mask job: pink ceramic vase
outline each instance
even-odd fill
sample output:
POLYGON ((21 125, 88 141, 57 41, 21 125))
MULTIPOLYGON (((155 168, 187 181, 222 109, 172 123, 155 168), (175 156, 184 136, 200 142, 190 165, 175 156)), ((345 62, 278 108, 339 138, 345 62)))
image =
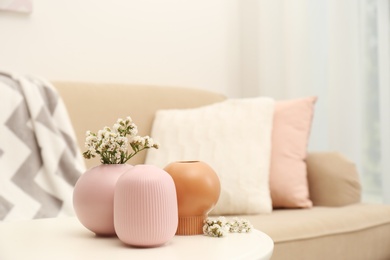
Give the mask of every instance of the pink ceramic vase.
POLYGON ((207 217, 209 212, 213 209, 218 201, 220 194, 220 183, 219 178, 213 169, 206 163, 199 161, 181 161, 171 163, 164 168, 172 177, 175 183, 177 193, 179 221, 176 235, 195 235, 203 233, 203 229, 204 221, 207 217))
POLYGON ((174 183, 170 175, 163 170, 155 166, 149 165, 137 165, 122 175, 118 181, 116 186, 114 200, 114 220, 115 228, 118 238, 126 244, 138 247, 153 247, 165 244, 175 235, 178 223, 178 213, 176 192, 174 183))
POLYGON ((85 227, 98 235, 105 236, 111 236, 115 235, 113 215, 114 205, 113 207, 115 185, 120 176, 127 170, 134 167, 128 164, 102 164, 86 171, 78 180, 74 188, 73 195, 73 204, 75 212, 79 220, 85 227))

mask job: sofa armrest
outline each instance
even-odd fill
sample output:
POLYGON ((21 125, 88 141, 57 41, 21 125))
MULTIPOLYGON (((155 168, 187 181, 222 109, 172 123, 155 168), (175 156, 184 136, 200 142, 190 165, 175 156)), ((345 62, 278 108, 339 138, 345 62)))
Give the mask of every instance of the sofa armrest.
POLYGON ((327 206, 331 207, 336 206, 342 206, 360 202, 361 198, 361 186, 358 173, 354 164, 339 153, 333 152, 313 152, 308 154, 306 159, 308 178, 310 199, 312 200, 314 206, 327 206))

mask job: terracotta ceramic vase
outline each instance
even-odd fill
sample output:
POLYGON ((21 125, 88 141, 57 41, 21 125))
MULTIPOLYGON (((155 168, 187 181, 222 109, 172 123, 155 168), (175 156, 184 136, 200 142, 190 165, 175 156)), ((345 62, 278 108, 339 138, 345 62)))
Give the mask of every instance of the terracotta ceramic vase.
POLYGON ((177 235, 194 235, 203 233, 203 221, 207 218, 208 214, 215 206, 219 198, 221 188, 219 178, 213 169, 206 163, 199 161, 180 161, 171 163, 164 168, 172 177, 175 183, 177 193, 178 203, 179 225, 178 223, 177 235))
POLYGON ((155 166, 149 165, 136 165, 121 176, 116 185, 114 200, 114 220, 115 228, 118 238, 126 244, 137 247, 153 247, 162 245, 172 239, 175 234, 178 223, 178 213, 176 191, 174 182, 171 176, 163 170, 155 166))
POLYGON ((77 181, 73 193, 73 204, 76 215, 81 223, 87 228, 98 235, 105 236, 111 236, 115 235, 113 215, 114 205, 113 207, 115 186, 120 176, 127 170, 134 167, 128 164, 102 164, 86 171, 77 181))

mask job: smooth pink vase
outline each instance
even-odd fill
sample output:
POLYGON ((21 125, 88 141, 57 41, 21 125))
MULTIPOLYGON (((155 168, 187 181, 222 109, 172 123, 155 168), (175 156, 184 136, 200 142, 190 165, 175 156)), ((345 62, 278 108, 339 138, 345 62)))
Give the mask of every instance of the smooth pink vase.
POLYGON ((86 171, 78 180, 74 188, 73 195, 73 204, 75 212, 79 220, 85 227, 98 235, 105 236, 114 236, 115 232, 113 215, 114 205, 113 207, 115 185, 121 175, 134 166, 127 164, 102 164, 86 171))
POLYGON ((119 178, 116 186, 114 200, 114 223, 116 232, 119 239, 126 244, 138 247, 153 247, 162 245, 172 239, 175 234, 178 224, 178 211, 175 185, 171 176, 163 170, 155 166, 149 165, 137 165, 130 169, 119 178))

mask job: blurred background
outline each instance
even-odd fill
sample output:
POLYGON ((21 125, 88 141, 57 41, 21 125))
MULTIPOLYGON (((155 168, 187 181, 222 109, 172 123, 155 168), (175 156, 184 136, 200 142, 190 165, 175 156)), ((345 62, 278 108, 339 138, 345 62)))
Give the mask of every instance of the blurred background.
POLYGON ((54 80, 167 85, 205 89, 222 93, 231 98, 270 96, 278 100, 314 95, 318 97, 309 147, 309 151, 338 151, 356 163, 363 183, 364 201, 390 203, 390 0, 294 0, 201 0, 193 1, 171 0, 116 0, 112 1, 92 0, 77 1, 43 0, 31 0, 32 12, 0 11, 0 70, 22 74, 31 74, 54 80))

